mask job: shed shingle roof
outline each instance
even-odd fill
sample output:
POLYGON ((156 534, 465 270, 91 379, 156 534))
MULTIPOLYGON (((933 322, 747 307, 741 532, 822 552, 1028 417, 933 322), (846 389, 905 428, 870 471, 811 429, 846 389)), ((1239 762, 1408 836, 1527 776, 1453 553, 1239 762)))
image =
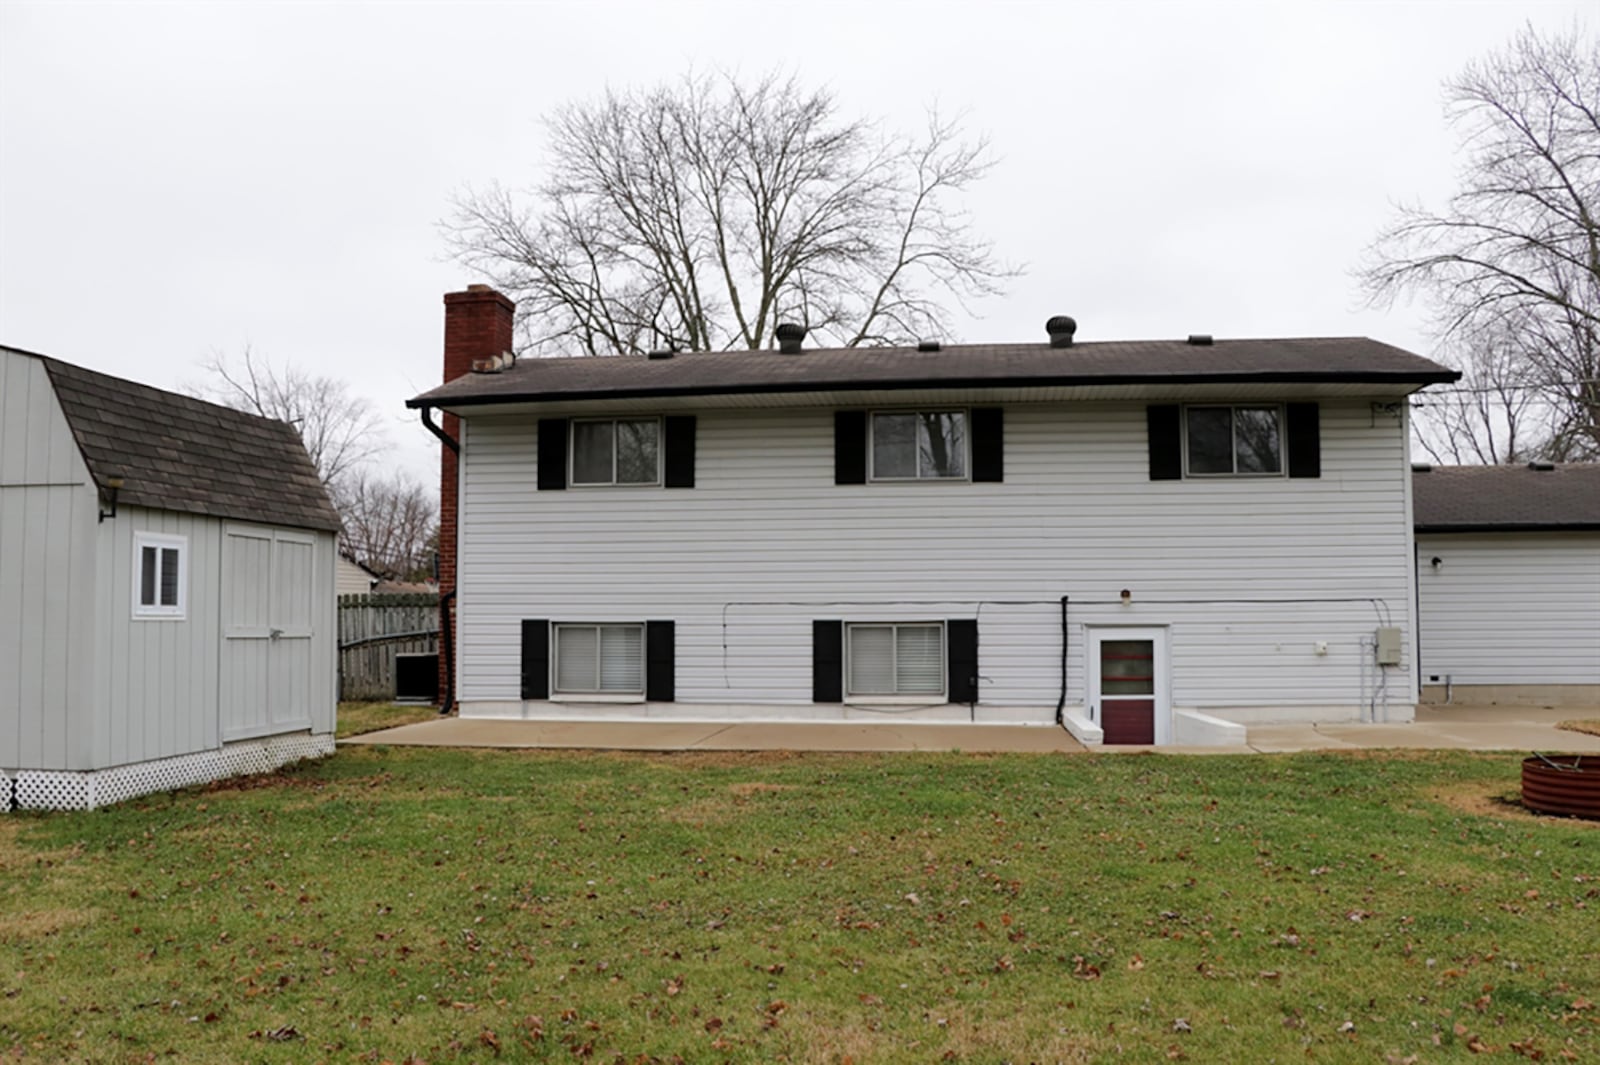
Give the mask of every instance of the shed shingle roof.
POLYGON ((1600 464, 1568 464, 1544 471, 1523 466, 1438 466, 1414 472, 1413 522, 1418 532, 1514 531, 1548 529, 1600 529, 1600 464))
POLYGON ((110 476, 124 477, 118 503, 268 524, 337 531, 341 522, 295 429, 286 423, 89 370, 41 355, 61 406, 92 476, 103 487, 110 476))
POLYGON ((630 356, 523 359, 502 372, 467 374, 408 401, 410 407, 461 407, 499 403, 652 397, 888 389, 1252 382, 1389 382, 1402 387, 1455 381, 1460 374, 1421 357, 1367 338, 1227 339, 1201 346, 1179 341, 1090 342, 1057 349, 1045 343, 946 346, 934 353, 911 347, 806 350, 793 356, 769 350, 679 354, 669 360, 630 356))

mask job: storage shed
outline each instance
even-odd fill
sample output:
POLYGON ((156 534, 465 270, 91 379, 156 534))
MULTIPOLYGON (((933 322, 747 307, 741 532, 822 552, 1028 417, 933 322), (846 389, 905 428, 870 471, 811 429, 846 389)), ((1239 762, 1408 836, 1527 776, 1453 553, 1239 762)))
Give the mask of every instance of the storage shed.
POLYGON ((143 794, 271 768, 333 751, 336 699, 334 632, 336 514, 292 426, 92 371, 33 353, 0 347, 0 603, 0 808, 86 809, 143 794))
POLYGON ((1417 466, 1413 474, 1421 684, 1424 702, 1600 707, 1600 464, 1534 464, 1523 466, 1417 466))

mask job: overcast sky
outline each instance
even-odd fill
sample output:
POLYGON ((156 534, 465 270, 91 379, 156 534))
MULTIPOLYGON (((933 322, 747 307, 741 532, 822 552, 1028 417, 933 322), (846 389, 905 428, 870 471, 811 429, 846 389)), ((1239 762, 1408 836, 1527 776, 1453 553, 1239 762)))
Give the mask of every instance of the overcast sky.
POLYGON ((199 380, 204 357, 245 348, 344 378, 388 419, 395 463, 434 479, 436 445, 402 403, 439 380, 443 294, 476 279, 445 259, 437 227, 455 190, 496 180, 519 187, 539 177, 541 115, 560 102, 714 67, 758 75, 777 69, 836 92, 843 109, 914 131, 932 102, 990 138, 999 164, 966 201, 978 228, 1027 273, 959 323, 959 341, 1041 340, 1050 314, 1074 314, 1082 341, 1186 336, 1368 335, 1427 355, 1431 350, 1421 307, 1368 310, 1349 274, 1396 201, 1442 202, 1460 159, 1441 112, 1440 82, 1510 38, 1523 22, 1564 29, 1588 7, 1579 3, 991 3, 686 3, 89 3, 0 1, 0 341, 165 388, 199 380))

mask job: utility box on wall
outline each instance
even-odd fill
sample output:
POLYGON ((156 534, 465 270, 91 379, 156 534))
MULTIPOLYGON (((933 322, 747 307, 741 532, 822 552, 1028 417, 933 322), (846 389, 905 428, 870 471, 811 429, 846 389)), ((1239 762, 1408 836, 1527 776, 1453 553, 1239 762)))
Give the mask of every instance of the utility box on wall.
POLYGON ((1397 627, 1381 627, 1376 630, 1375 649, 1376 661, 1379 666, 1397 666, 1401 664, 1402 644, 1401 629, 1397 627))

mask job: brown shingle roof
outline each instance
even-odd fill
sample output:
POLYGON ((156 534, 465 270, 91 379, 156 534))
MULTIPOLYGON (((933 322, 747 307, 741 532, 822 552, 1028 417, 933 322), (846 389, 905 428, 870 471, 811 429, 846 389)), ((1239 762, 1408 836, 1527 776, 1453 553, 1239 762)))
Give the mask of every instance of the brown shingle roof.
POLYGON ((92 476, 102 487, 113 474, 124 477, 118 503, 270 524, 337 532, 341 523, 294 428, 285 423, 107 375, 39 355, 46 368, 61 406, 92 476))
POLYGON ((1545 529, 1600 529, 1600 464, 1573 464, 1542 470, 1521 466, 1438 466, 1413 472, 1413 516, 1418 532, 1511 531, 1545 529))
POLYGON ((793 356, 770 351, 683 353, 667 360, 635 356, 523 359, 500 373, 467 374, 408 401, 410 407, 456 407, 507 402, 882 389, 1092 385, 1209 382, 1390 382, 1403 386, 1454 381, 1459 374, 1424 358, 1367 338, 1225 339, 1203 347, 1180 341, 1091 342, 1053 349, 1046 343, 948 346, 934 353, 911 348, 809 349, 793 356))

